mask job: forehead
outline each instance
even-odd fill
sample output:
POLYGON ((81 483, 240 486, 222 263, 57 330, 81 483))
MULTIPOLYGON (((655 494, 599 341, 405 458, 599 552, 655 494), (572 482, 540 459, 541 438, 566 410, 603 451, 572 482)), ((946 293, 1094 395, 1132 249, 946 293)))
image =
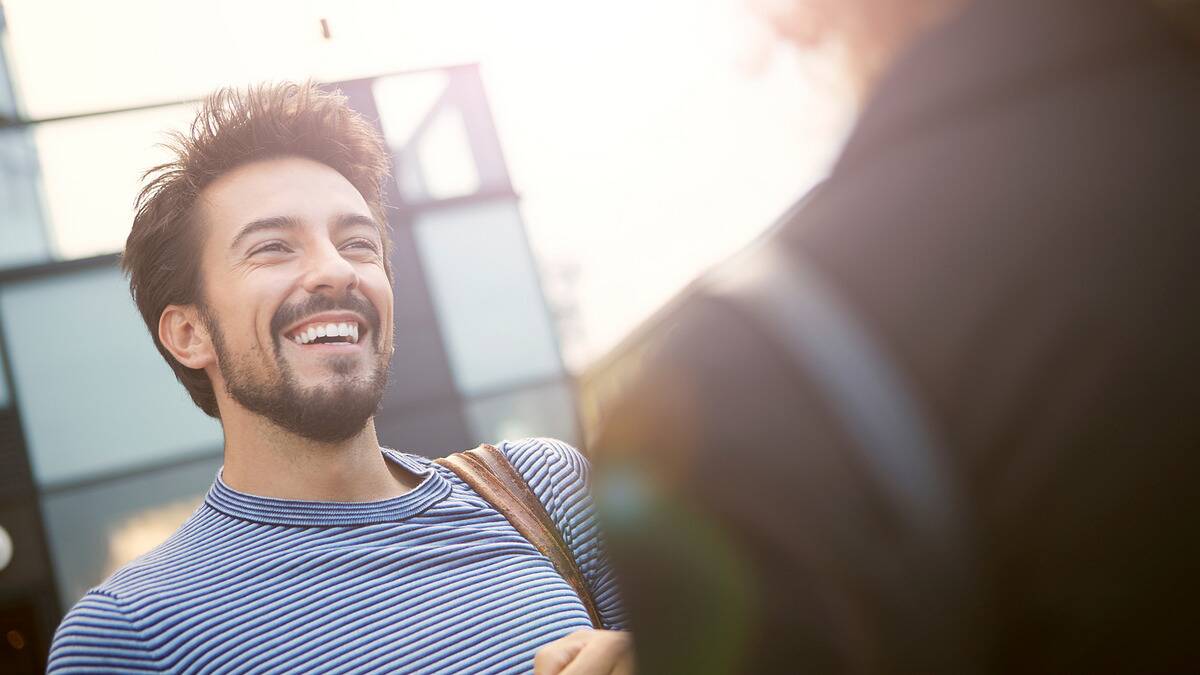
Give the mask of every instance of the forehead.
POLYGON ((203 189, 197 202, 198 211, 210 234, 218 240, 230 240, 242 225, 255 220, 285 216, 304 222, 326 223, 331 217, 351 213, 372 217, 371 212, 365 200, 355 187, 335 169, 314 160, 298 157, 281 157, 247 163, 224 174, 203 189))

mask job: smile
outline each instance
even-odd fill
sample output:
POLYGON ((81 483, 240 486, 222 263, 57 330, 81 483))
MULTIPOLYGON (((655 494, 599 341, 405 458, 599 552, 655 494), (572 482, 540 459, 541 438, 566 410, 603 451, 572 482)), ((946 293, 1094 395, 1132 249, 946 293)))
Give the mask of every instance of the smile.
POLYGON ((289 333, 287 337, 298 345, 317 344, 333 344, 337 343, 356 344, 359 339, 360 327, 358 322, 314 322, 302 325, 289 333))

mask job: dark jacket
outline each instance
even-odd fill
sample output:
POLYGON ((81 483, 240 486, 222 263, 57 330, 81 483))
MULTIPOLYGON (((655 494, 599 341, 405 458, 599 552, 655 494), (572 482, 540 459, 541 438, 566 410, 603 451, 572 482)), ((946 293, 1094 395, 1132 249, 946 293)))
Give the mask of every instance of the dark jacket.
POLYGON ((715 281, 756 260, 740 255, 695 285, 655 322, 634 377, 591 447, 599 468, 601 506, 645 672, 1180 672, 1200 668, 1200 526, 1196 481, 1200 476, 1200 282, 1200 67, 1197 52, 1142 2, 1111 0, 982 0, 917 44, 888 73, 866 106, 828 181, 767 234, 760 246, 797 261, 823 280, 895 369, 938 441, 933 460, 956 494, 953 511, 963 528, 949 561, 937 542, 915 535, 811 368, 715 281))

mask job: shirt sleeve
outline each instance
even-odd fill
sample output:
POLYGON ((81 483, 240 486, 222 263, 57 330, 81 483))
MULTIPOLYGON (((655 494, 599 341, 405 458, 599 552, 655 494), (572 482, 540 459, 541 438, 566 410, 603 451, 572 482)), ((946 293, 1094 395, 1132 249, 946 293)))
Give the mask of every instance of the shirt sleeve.
POLYGON ((94 589, 86 594, 68 613, 56 631, 50 651, 47 673, 54 675, 73 673, 119 672, 162 672, 130 615, 117 597, 108 593, 94 589))
POLYGON ((614 575, 596 519, 590 489, 588 459, 572 446, 559 440, 544 438, 531 438, 517 441, 506 441, 500 444, 500 448, 537 496, 558 528, 581 570, 596 602, 604 627, 613 630, 627 630, 626 618, 614 575))

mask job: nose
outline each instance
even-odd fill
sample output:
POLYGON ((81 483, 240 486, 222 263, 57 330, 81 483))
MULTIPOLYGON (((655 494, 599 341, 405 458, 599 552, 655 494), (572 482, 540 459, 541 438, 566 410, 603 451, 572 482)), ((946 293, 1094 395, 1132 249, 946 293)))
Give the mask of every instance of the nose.
POLYGON ((357 272, 352 263, 342 256, 332 242, 324 242, 316 247, 310 255, 303 282, 304 289, 310 293, 327 293, 340 296, 357 287, 359 281, 357 272))

